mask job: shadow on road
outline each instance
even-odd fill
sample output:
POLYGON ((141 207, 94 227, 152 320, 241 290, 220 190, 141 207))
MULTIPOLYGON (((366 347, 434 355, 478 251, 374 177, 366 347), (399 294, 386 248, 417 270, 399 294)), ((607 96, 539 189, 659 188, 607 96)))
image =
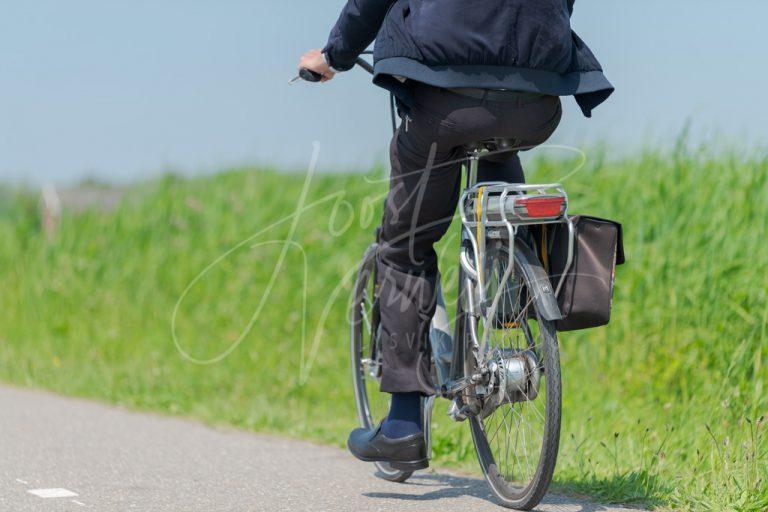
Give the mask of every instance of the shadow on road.
POLYGON ((493 502, 493 497, 483 480, 474 479, 443 474, 415 474, 407 481, 401 485, 412 488, 408 490, 417 491, 412 487, 421 487, 425 488, 423 493, 418 494, 389 492, 377 492, 363 493, 364 496, 375 498, 386 498, 419 501, 440 500, 448 498, 470 496, 493 502))
MULTIPOLYGON (((441 500, 471 496, 498 505, 484 480, 463 477, 443 474, 416 474, 406 482, 398 485, 404 486, 404 490, 409 492, 374 492, 362 493, 365 497, 415 501, 422 501, 441 500)), ((571 512, 601 512, 618 509, 616 507, 587 503, 576 498, 548 495, 544 500, 541 508, 533 509, 550 512, 556 510, 571 512)))

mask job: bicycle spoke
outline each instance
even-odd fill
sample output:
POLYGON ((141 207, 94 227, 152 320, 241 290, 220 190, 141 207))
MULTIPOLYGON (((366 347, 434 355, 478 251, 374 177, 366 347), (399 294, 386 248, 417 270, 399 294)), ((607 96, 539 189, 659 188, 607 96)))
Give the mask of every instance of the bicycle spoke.
MULTIPOLYGON (((514 448, 515 460, 520 470, 521 475, 522 473, 522 468, 520 464, 519 463, 519 458, 516 456, 518 452, 518 445, 520 433, 519 422, 517 419, 518 427, 516 430, 515 439, 515 450, 514 448)), ((514 414, 514 403, 511 408, 512 408, 514 414)))
MULTIPOLYGON (((488 438, 490 443, 495 437, 498 433, 502 425, 502 421, 503 421, 507 413, 508 410, 502 413, 502 419, 498 421, 498 424, 495 430, 493 435, 489 438, 488 438)), ((495 415, 491 415, 492 418, 495 415)))
MULTIPOLYGON (((502 420, 504 424, 506 430, 506 434, 505 439, 507 447, 507 453, 508 453, 509 439, 511 432, 509 426, 508 427, 505 417, 506 419, 506 413, 502 415, 502 420)), ((505 462, 506 466, 504 467, 508 467, 508 454, 507 457, 505 458, 505 462)))

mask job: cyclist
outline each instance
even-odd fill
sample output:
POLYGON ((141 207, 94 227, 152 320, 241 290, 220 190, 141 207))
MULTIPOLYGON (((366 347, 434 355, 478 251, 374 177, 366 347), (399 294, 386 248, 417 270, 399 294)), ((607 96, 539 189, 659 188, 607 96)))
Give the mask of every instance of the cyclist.
POLYGON ((380 391, 392 394, 389 414, 376 429, 354 429, 348 439, 348 448, 358 459, 403 464, 411 470, 427 467, 426 448, 421 423, 421 397, 436 393, 430 377, 429 324, 434 313, 438 267, 434 244, 446 233, 457 205, 460 189, 460 163, 465 145, 497 137, 514 140, 513 150, 483 158, 480 163, 479 181, 525 182, 517 151, 529 149, 546 141, 558 126, 562 114, 559 96, 574 96, 584 115, 590 118, 592 109, 607 99, 613 89, 592 52, 570 28, 574 0, 348 0, 323 50, 312 50, 301 57, 299 66, 323 75, 322 82, 331 80, 336 73, 353 68, 356 58, 376 39, 374 54, 374 83, 394 93, 402 122, 390 145, 391 169, 390 188, 379 233, 378 265, 383 363, 380 391))

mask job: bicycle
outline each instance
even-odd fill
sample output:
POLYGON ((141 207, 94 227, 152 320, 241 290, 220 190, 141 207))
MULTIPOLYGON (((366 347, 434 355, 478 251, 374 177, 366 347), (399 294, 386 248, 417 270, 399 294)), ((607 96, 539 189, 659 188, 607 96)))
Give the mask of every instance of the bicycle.
MULTIPOLYGON (((440 284, 437 288, 436 310, 430 329, 433 380, 437 383, 437 395, 423 399, 423 426, 431 459, 431 416, 436 396, 452 400, 448 415, 455 421, 468 421, 480 466, 494 495, 504 507, 528 510, 539 504, 551 482, 558 454, 561 414, 561 387, 558 343, 554 322, 561 318, 556 298, 573 258, 574 227, 567 214, 568 198, 561 184, 524 185, 495 182, 477 182, 478 161, 485 153, 510 148, 511 141, 496 139, 467 146, 465 165, 466 183, 459 204, 462 225, 459 261, 459 290, 453 335, 440 284), (555 288, 527 234, 534 225, 567 223, 570 235, 565 269, 555 288)), ((381 358, 376 266, 377 243, 372 243, 365 251, 358 271, 351 302, 351 354, 354 391, 360 426, 371 429, 388 411, 388 394, 378 391, 382 365, 381 358)), ((403 483, 413 472, 398 469, 385 462, 375 462, 382 478, 403 483)), ((363 58, 356 63, 371 73, 373 68, 363 58)), ((302 70, 301 77, 313 81, 318 77, 302 70)))

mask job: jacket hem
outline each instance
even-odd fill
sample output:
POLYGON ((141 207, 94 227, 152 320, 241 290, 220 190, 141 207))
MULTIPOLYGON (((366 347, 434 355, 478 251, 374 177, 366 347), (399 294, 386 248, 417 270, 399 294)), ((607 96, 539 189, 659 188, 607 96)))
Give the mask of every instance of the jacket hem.
POLYGON ((390 76, 400 76, 437 87, 446 88, 457 88, 464 87, 494 89, 503 89, 560 96, 574 95, 587 118, 591 115, 591 110, 606 99, 615 89, 600 70, 585 71, 562 74, 550 71, 508 66, 484 65, 446 65, 430 66, 410 58, 402 57, 392 57, 376 61, 374 68, 374 83, 392 90, 390 76))
POLYGON ((448 88, 461 87, 471 87, 491 89, 506 89, 555 95, 574 95, 614 88, 600 70, 561 74, 550 71, 506 66, 486 65, 448 65, 430 66, 409 58, 401 57, 381 59, 375 65, 375 77, 381 74, 397 75, 438 87, 448 88))

